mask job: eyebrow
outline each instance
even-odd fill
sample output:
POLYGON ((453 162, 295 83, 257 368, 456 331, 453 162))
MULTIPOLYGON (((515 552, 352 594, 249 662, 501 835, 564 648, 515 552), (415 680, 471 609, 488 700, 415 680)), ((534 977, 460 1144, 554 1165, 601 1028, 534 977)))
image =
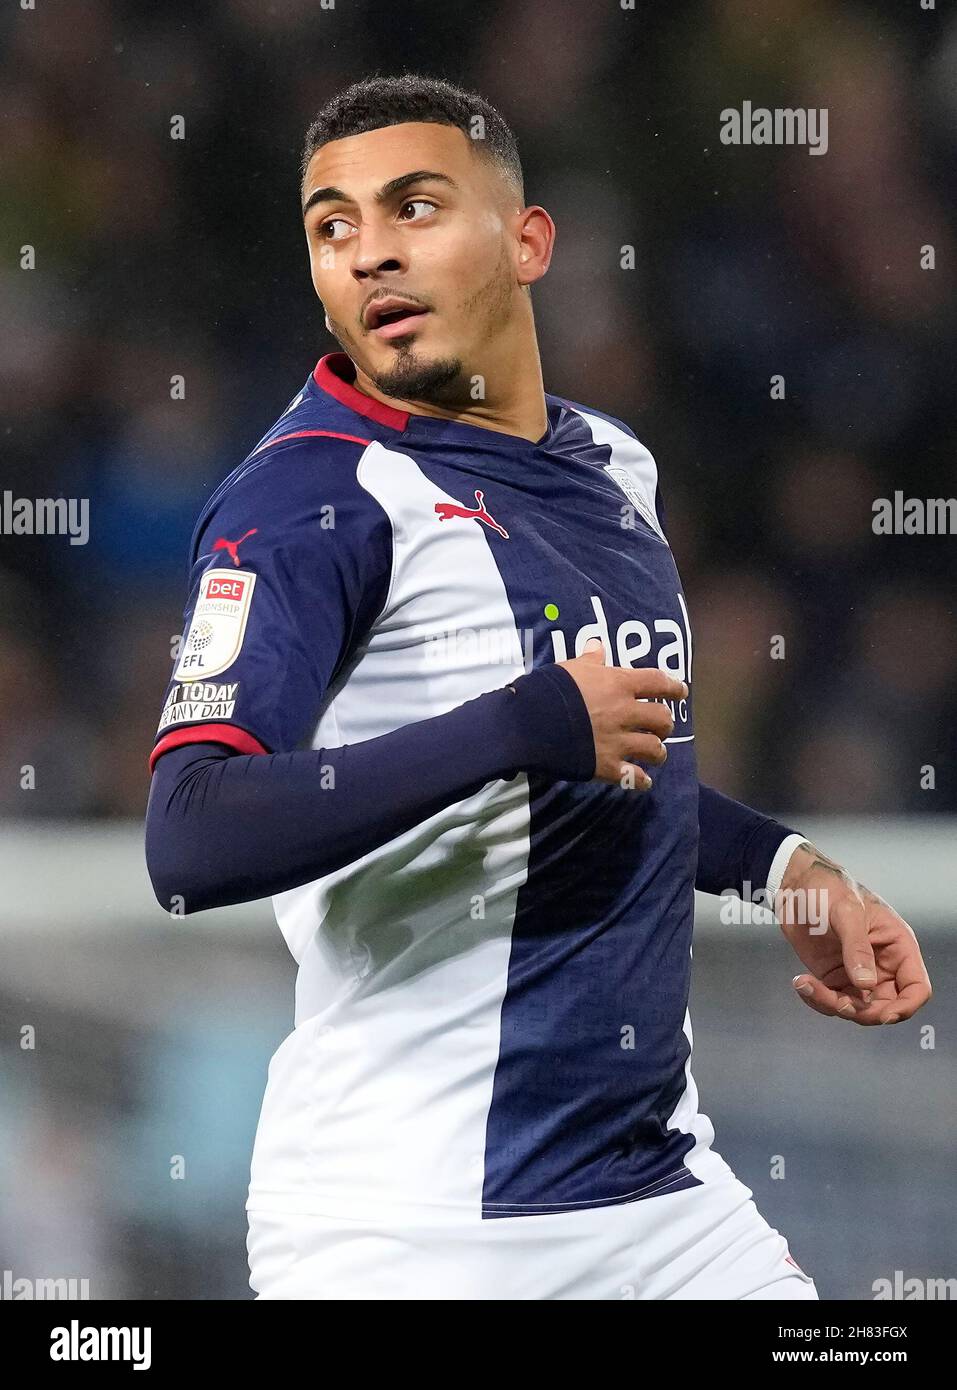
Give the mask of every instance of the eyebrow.
MULTIPOLYGON (((396 177, 385 184, 373 195, 377 204, 383 203, 412 184, 427 181, 439 181, 454 189, 459 187, 452 178, 438 171, 418 170, 396 177)), ((302 212, 304 217, 312 207, 319 203, 330 201, 353 202, 353 198, 342 190, 334 186, 316 188, 309 196, 303 206, 302 212)))

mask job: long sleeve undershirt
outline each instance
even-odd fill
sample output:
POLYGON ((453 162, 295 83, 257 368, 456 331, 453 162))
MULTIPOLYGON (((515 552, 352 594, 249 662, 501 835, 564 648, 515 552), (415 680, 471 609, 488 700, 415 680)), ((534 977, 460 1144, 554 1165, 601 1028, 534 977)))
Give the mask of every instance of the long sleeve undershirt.
MULTIPOLYGON (((146 822, 146 863, 160 904, 188 913, 269 896, 311 881, 354 861, 492 781, 526 772, 573 781, 589 781, 595 770, 594 742, 586 705, 571 675, 551 664, 439 716, 411 724, 371 740, 342 747, 247 755, 213 742, 187 744, 164 752, 155 765, 146 822)), ((790 829, 699 783, 699 856, 695 887, 710 893, 765 886, 771 861, 790 829)))

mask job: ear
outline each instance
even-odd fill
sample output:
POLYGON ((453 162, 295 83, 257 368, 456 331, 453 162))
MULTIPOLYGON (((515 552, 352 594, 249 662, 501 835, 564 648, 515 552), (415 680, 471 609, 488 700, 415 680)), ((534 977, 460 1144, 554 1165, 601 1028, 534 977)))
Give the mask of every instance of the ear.
POLYGON ((529 285, 540 279, 548 270, 555 242, 556 230, 554 222, 544 208, 535 205, 521 211, 517 228, 519 245, 518 264, 518 279, 521 286, 529 285))

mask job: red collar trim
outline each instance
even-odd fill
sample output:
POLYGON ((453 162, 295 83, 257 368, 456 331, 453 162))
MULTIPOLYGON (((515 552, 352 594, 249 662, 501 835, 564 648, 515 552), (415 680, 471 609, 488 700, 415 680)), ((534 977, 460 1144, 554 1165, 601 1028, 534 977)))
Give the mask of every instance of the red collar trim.
POLYGON ((345 352, 332 352, 320 359, 313 373, 313 378, 317 386, 354 412, 390 428, 403 431, 408 427, 409 414, 386 405, 370 397, 356 388, 351 381, 344 379, 343 372, 350 374, 354 382, 355 366, 345 352))

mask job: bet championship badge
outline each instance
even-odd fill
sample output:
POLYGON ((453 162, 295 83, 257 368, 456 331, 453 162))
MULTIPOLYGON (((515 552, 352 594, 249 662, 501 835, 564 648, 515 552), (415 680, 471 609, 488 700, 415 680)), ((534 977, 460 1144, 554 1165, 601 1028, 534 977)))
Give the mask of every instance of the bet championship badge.
POLYGON ((204 573, 192 619, 173 679, 182 681, 214 675, 226 669, 238 656, 243 642, 256 576, 253 572, 219 569, 211 569, 204 573))

